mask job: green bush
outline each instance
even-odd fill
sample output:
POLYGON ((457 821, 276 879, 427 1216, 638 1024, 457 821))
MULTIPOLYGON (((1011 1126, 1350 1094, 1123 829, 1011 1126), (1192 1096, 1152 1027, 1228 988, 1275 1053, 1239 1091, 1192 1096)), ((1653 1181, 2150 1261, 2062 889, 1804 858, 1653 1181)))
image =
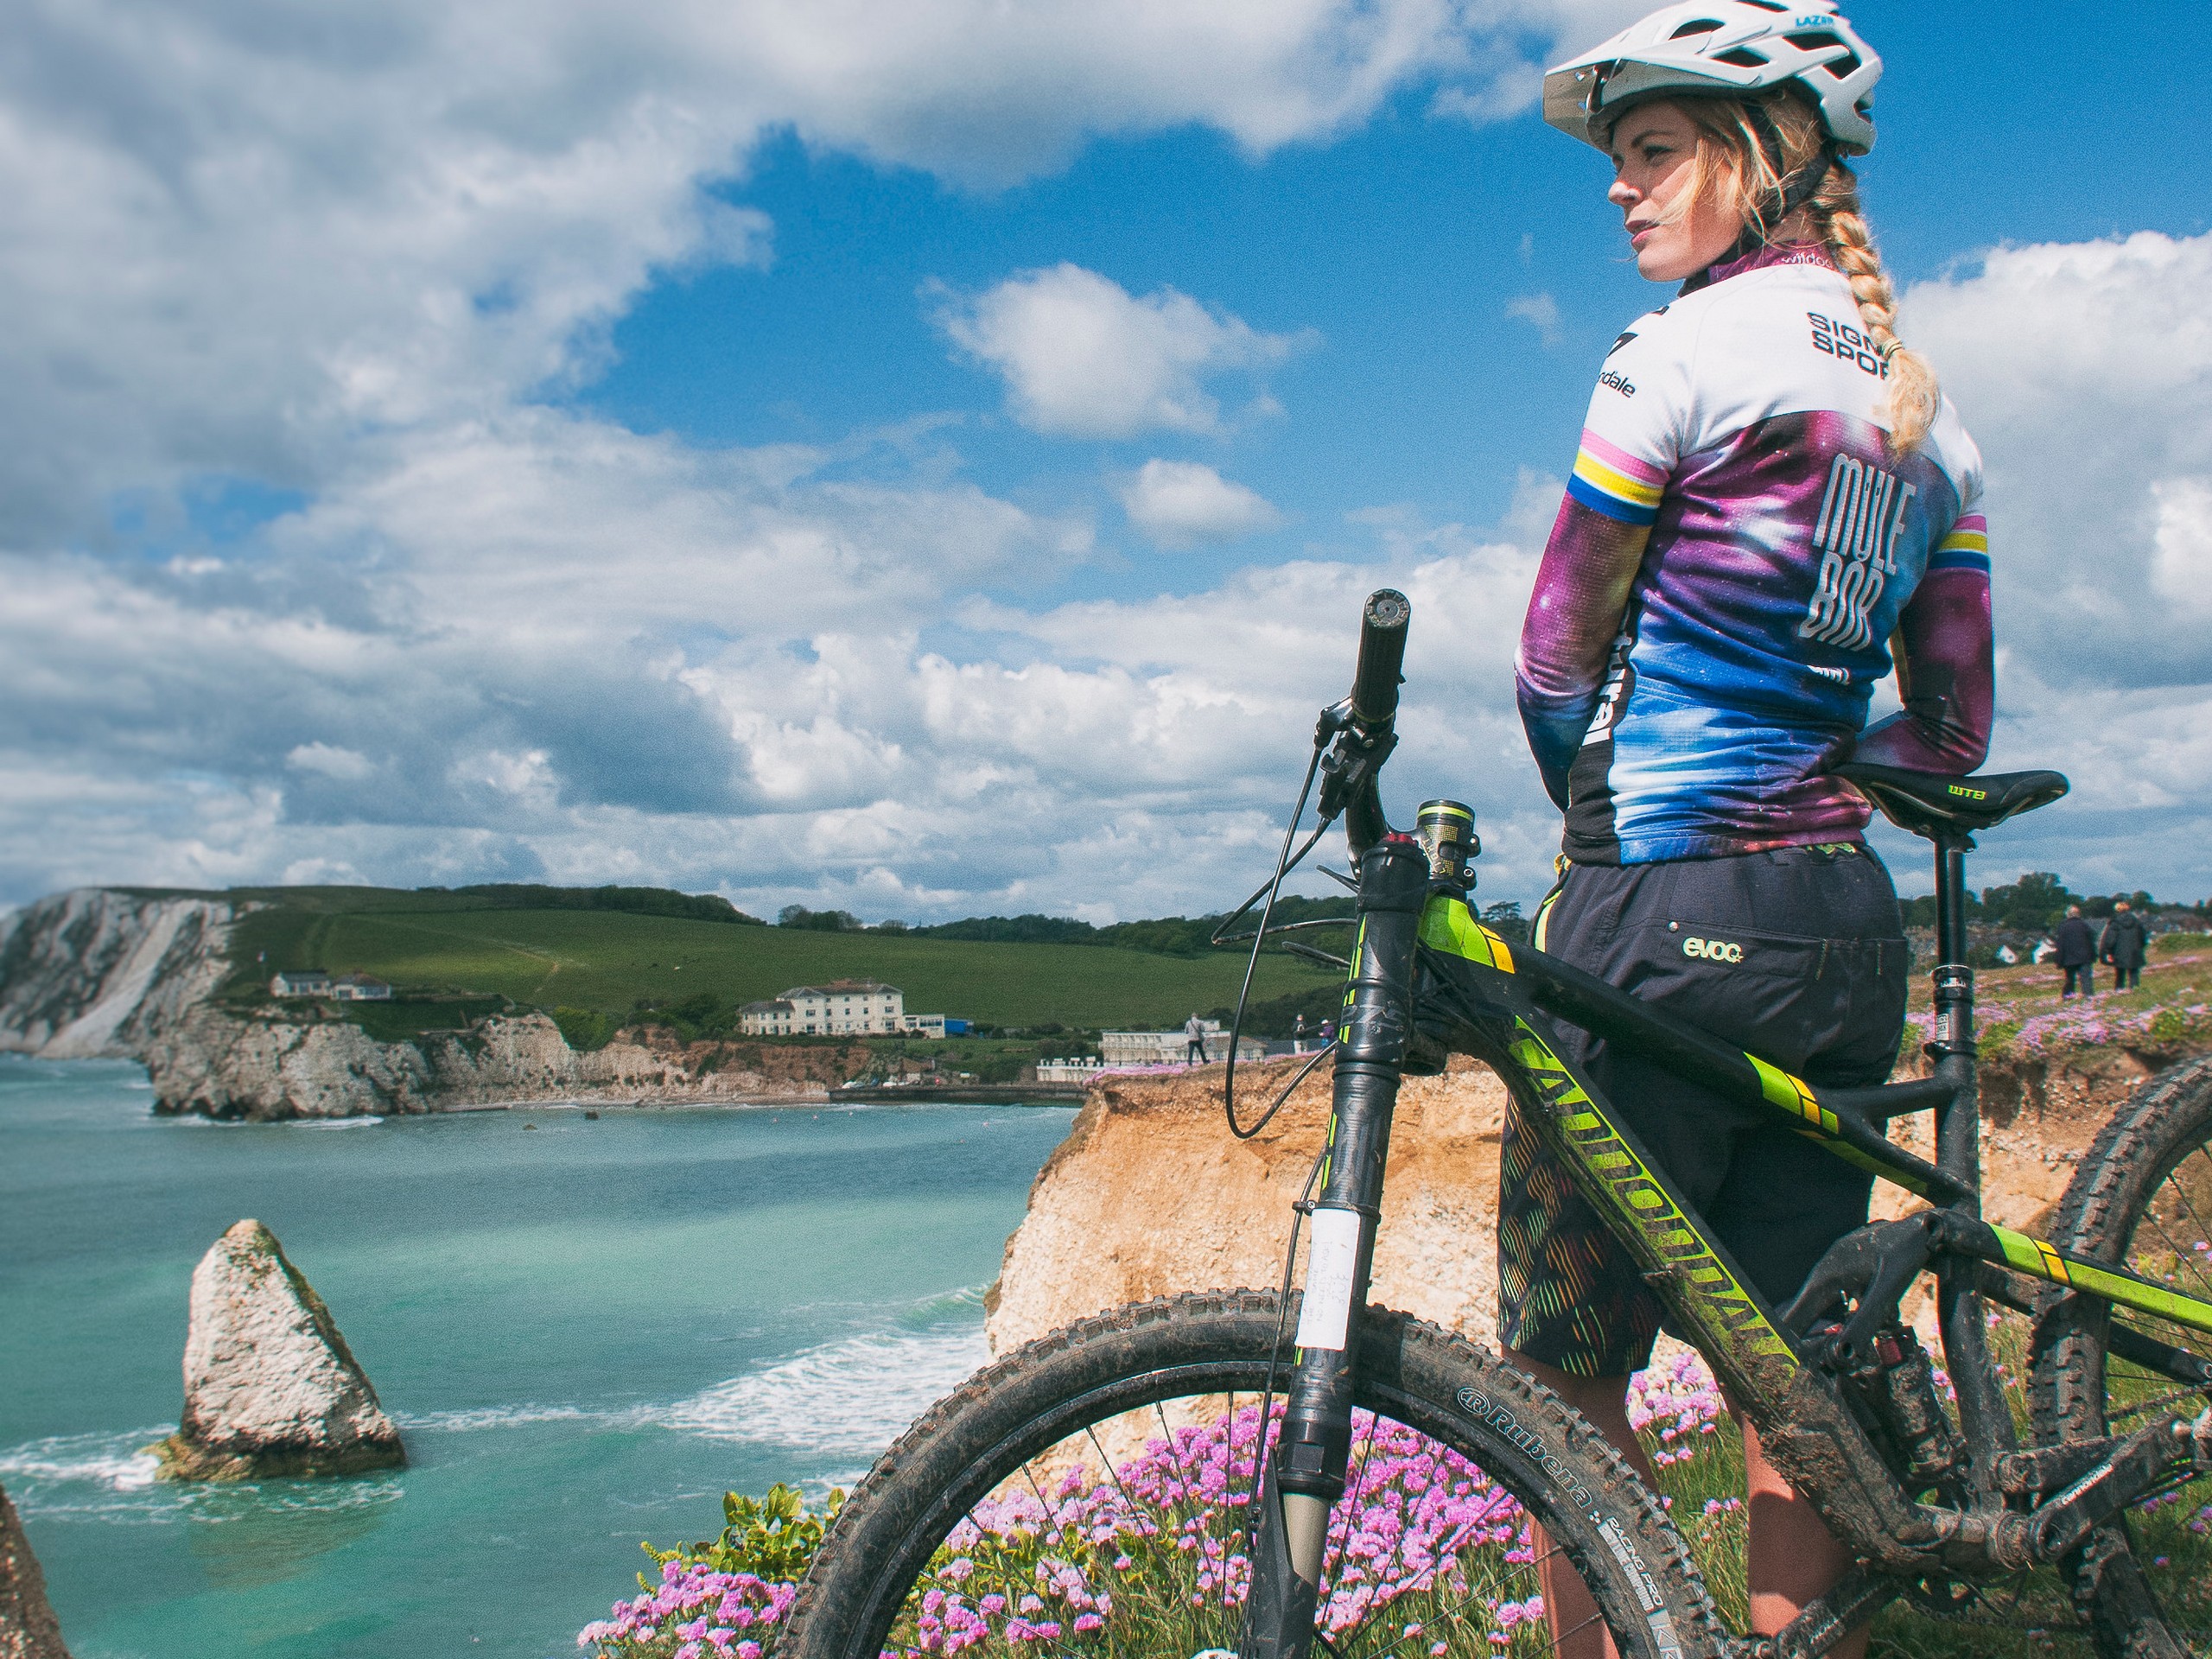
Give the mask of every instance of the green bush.
POLYGON ((616 1029, 615 1021, 607 1014, 595 1011, 561 1006, 553 1010, 551 1017, 569 1046, 577 1052, 591 1052, 604 1047, 611 1039, 616 1029))

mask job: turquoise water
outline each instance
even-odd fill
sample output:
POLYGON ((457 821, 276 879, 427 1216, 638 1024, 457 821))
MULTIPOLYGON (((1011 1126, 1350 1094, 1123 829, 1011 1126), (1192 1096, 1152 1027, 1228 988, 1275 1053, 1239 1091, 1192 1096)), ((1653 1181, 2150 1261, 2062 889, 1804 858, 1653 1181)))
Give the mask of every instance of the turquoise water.
POLYGON ((227 1126, 151 1117, 144 1075, 130 1065, 0 1060, 0 1479, 21 1510, 78 1659, 226 1659, 240 1654, 370 1659, 575 1655, 574 1632, 635 1583, 641 1537, 664 1543, 713 1534, 724 1489, 845 1480, 982 1357, 981 1300, 1033 1175, 1071 1121, 1068 1109, 907 1106, 834 1109, 509 1111, 314 1125, 227 1126), (156 1484, 139 1449, 175 1427, 191 1268, 224 1228, 248 1215, 267 1223, 325 1299, 408 1442, 408 1469, 353 1480, 218 1488, 156 1484))

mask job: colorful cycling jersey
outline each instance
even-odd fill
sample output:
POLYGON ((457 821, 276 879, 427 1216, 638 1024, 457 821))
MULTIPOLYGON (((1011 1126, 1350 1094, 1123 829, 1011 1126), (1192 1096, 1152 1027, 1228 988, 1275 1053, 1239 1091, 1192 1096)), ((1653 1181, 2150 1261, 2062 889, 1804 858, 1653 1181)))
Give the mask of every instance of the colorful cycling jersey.
POLYGON ((1821 771, 1849 752, 1865 725, 1872 687, 1890 671, 1892 633, 1926 658, 1926 732, 1880 758, 1953 772, 1979 764, 1988 725, 1987 537, 1979 508, 1981 459, 1947 399, 1926 442, 1901 457, 1887 447, 1885 365, 1864 334, 1847 283, 1819 250, 1786 247, 1728 266, 1623 333, 1604 362, 1567 493, 1532 601, 1517 661, 1519 703, 1548 785, 1567 810, 1566 852, 1578 862, 1631 863, 1856 839, 1870 811, 1861 797, 1821 771), (1631 526, 1649 526, 1639 559, 1631 526))

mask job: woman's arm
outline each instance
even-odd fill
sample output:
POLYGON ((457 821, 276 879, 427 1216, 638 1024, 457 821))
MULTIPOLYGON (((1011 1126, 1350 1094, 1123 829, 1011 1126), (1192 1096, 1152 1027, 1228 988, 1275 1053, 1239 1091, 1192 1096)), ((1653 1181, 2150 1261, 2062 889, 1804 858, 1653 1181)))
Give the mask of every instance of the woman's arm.
POLYGON ((1568 803, 1568 771, 1593 715, 1650 531, 1649 517, 1631 523, 1610 502, 1605 508, 1590 505, 1583 491, 1570 489, 1546 545, 1516 653, 1516 697, 1528 739, 1550 798, 1564 810, 1568 803))
POLYGON ((1892 645, 1903 710, 1867 728, 1851 757, 1854 760, 1937 773, 1965 774, 1982 764, 1986 756, 1993 715, 1993 650, 1987 533, 1980 514, 1961 516, 1930 556, 1926 574, 1901 614, 1892 645))

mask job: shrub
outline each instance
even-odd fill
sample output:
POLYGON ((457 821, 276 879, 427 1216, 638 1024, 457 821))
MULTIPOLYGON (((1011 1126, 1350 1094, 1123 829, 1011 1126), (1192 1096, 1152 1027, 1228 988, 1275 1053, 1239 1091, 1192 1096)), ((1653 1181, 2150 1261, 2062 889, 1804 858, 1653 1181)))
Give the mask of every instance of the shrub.
POLYGON ((607 1014, 595 1011, 561 1006, 553 1010, 551 1016, 568 1046, 578 1053, 594 1052, 605 1046, 611 1039, 616 1028, 614 1020, 607 1014))
POLYGON ((833 1491, 821 1513, 808 1512, 798 1491, 779 1482, 760 1500, 732 1492, 724 1497, 725 1527, 718 1538, 664 1551, 642 1545, 659 1566, 658 1582, 639 1573, 640 1595, 612 1606, 612 1618, 587 1625, 576 1639, 606 1659, 761 1659, 773 1651, 782 1623, 826 1528, 842 1503, 842 1491, 833 1491))

